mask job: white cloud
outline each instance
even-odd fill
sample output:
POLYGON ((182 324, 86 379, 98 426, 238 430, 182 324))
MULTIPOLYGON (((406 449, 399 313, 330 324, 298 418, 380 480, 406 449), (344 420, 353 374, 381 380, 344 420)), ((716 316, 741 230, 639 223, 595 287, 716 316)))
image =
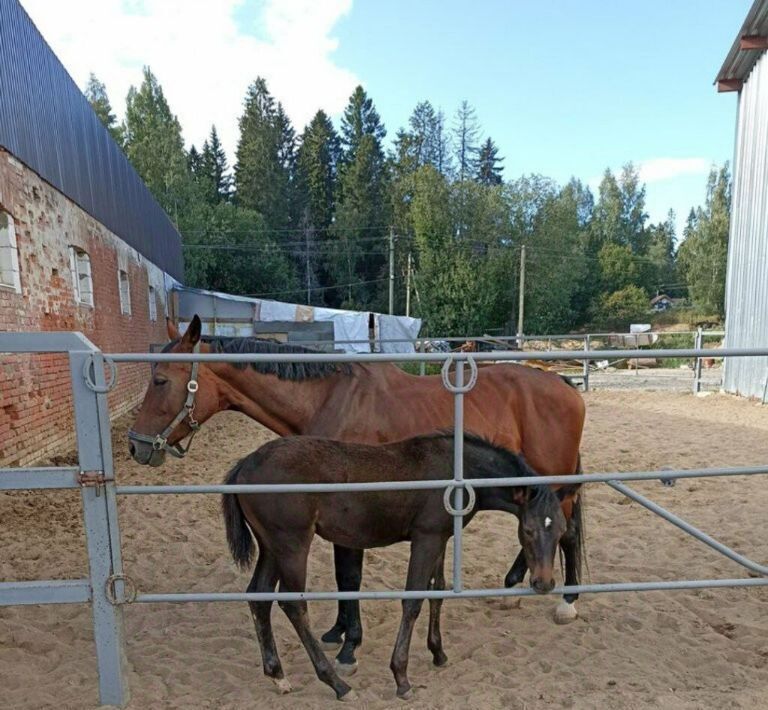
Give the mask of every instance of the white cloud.
POLYGON ((711 162, 704 158, 655 158, 639 163, 639 174, 641 182, 650 183, 659 182, 683 176, 696 175, 706 175, 709 171, 711 162))
POLYGON ((187 144, 201 144, 215 123, 232 163, 238 135, 237 121, 247 87, 258 75, 266 77, 271 93, 283 103, 298 132, 320 107, 332 115, 339 114, 359 79, 350 71, 336 65, 332 55, 339 42, 331 35, 338 20, 350 11, 353 0, 264 0, 255 14, 243 6, 257 0, 22 0, 24 7, 79 86, 83 87, 91 70, 105 83, 114 108, 121 117, 129 85, 141 82, 141 66, 149 65, 160 81, 172 109, 179 117, 187 144), (236 12, 245 10, 241 15, 253 17, 251 27, 237 25, 236 12))

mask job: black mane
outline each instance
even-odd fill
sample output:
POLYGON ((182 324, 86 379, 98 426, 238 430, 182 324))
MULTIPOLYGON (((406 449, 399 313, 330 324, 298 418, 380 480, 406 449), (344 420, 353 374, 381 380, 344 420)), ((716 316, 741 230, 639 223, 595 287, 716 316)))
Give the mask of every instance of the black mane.
MULTIPOLYGON (((323 378, 339 373, 347 375, 351 373, 351 367, 347 364, 311 362, 292 363, 288 362, 231 362, 232 367, 243 370, 248 365, 261 374, 276 375, 280 380, 300 381, 323 378)), ((253 337, 236 337, 202 336, 201 341, 209 346, 212 353, 233 354, 325 354, 318 350, 306 347, 253 337)), ((170 352, 179 341, 175 340, 165 346, 162 352, 170 352)))

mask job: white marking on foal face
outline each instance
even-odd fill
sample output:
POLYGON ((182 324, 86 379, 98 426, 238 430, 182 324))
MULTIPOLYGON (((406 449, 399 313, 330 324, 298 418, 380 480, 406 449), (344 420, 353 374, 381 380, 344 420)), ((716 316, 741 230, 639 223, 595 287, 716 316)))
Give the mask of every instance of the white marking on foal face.
POLYGON ((544 528, 547 529, 551 526, 552 522, 552 520, 550 517, 546 517, 544 521, 544 528))

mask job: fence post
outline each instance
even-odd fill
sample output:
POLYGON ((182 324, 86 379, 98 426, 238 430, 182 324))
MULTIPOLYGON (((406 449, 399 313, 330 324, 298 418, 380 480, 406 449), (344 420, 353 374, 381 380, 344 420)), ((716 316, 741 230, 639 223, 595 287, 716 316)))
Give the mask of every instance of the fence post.
MULTIPOLYGON (((460 390, 464 385, 464 360, 459 360, 456 364, 456 372, 455 385, 458 391, 454 393, 454 482, 463 484, 463 463, 464 425, 463 394, 460 390)), ((453 584, 453 592, 459 592, 463 591, 462 558, 462 547, 463 515, 454 515, 453 584)), ((461 510, 464 506, 464 490, 463 485, 457 485, 454 492, 454 506, 456 510, 461 510)))
MULTIPOLYGON (((101 704, 122 707, 128 703, 129 695, 126 674, 127 663, 125 653, 122 606, 111 604, 106 592, 112 576, 122 574, 119 531, 117 517, 110 425, 104 373, 104 359, 100 352, 76 351, 70 353, 70 370, 74 404, 79 466, 81 472, 95 472, 103 475, 103 484, 82 486, 83 512, 88 551, 92 609, 99 681, 99 699, 101 704)), ((122 599, 123 583, 114 583, 114 593, 118 599, 122 599)))
MULTIPOLYGON (((588 393, 589 390, 590 360, 583 360, 583 390, 588 393)), ((584 350, 588 353, 590 349, 590 336, 589 334, 585 336, 584 345, 584 350)))
MULTIPOLYGON (((421 360, 419 364, 419 372, 420 376, 425 376, 426 372, 426 365, 425 361, 421 360)), ((422 340, 419 346, 419 353, 426 353, 426 341, 422 340)))
MULTIPOLYGON (((701 388, 701 371, 702 363, 700 357, 696 357, 694 367, 694 372, 693 393, 694 395, 700 392, 701 388)), ((694 349, 701 350, 703 343, 703 332, 701 327, 698 327, 696 331, 694 349)))

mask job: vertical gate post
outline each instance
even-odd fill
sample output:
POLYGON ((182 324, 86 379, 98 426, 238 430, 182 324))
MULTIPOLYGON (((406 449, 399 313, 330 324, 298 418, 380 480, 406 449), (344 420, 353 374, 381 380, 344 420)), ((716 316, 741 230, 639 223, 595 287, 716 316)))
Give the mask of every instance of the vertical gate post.
MULTIPOLYGON (((463 484, 463 463, 464 427, 463 393, 464 381, 464 361, 460 360, 456 362, 456 373, 454 399, 454 482, 463 484)), ((463 515, 454 515, 454 541, 453 564, 453 592, 459 592, 463 591, 462 558, 462 547, 463 515)), ((457 485, 454 492, 454 507, 459 512, 464 506, 464 492, 463 485, 457 485)))
MULTIPOLYGON (((420 376, 426 376, 426 364, 423 360, 419 362, 419 372, 420 376)), ((419 346, 419 353, 426 353, 426 341, 422 340, 419 346)))
MULTIPOLYGON (((92 608, 99 683, 99 699, 101 704, 121 707, 127 704, 129 695, 126 674, 127 663, 125 654, 122 607, 109 602, 107 591, 111 576, 122 574, 119 531, 118 527, 110 428, 103 357, 100 352, 76 351, 70 353, 70 372, 73 393, 79 464, 80 472, 95 472, 103 475, 103 484, 82 486, 82 495, 84 522, 87 542, 92 599, 92 608)), ((115 595, 122 599, 122 583, 116 583, 115 595)))
MULTIPOLYGON (((701 390, 701 377, 702 361, 700 357, 695 358, 694 371, 693 394, 698 394, 701 390)), ((703 332, 701 327, 698 327, 696 332, 694 348, 700 350, 703 346, 703 332)))

